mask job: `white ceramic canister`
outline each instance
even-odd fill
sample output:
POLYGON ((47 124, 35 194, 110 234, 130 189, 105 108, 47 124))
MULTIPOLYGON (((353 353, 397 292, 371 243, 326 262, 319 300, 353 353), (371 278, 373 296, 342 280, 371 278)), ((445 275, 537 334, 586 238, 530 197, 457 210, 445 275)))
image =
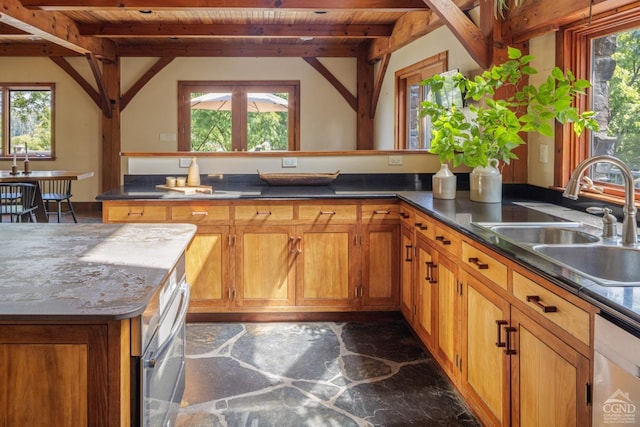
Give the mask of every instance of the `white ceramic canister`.
POLYGON ((432 187, 433 197, 439 199, 455 199, 456 193, 456 186, 457 178, 449 169, 447 164, 441 164, 441 168, 432 178, 432 187))
POLYGON ((498 161, 494 159, 491 159, 487 167, 478 166, 474 168, 470 175, 470 199, 473 201, 487 203, 498 203, 502 201, 502 176, 499 170, 497 169, 498 161))

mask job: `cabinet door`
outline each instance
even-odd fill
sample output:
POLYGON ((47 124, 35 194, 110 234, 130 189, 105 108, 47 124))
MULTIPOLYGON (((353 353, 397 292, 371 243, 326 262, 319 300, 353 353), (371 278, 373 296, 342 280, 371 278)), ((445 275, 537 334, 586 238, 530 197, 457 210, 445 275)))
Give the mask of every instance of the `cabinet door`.
POLYGON ((465 396, 482 416, 485 425, 509 425, 510 407, 509 398, 510 358, 506 351, 505 336, 510 318, 509 303, 468 274, 463 274, 463 300, 462 375, 461 381, 465 396))
POLYGON ((414 329, 423 342, 430 350, 434 350, 436 331, 437 305, 435 300, 437 295, 436 291, 437 279, 437 264, 435 250, 427 243, 419 237, 416 241, 416 261, 417 269, 415 277, 415 310, 414 329))
POLYGON ((296 300, 296 305, 343 307, 352 305, 355 300, 355 276, 357 265, 355 234, 355 225, 329 225, 325 226, 297 226, 297 237, 298 241, 297 249, 296 300))
POLYGON ((414 314, 413 289, 414 261, 413 229, 403 223, 401 227, 401 256, 400 260, 401 264, 401 272, 400 301, 401 311, 409 323, 413 324, 414 314))
POLYGON ((457 273, 457 266, 453 261, 438 252, 437 266, 436 270, 437 274, 437 309, 436 356, 441 363, 445 371, 449 374, 455 380, 459 357, 457 344, 459 340, 458 334, 459 320, 460 294, 457 273))
MULTIPOLYGON (((116 425, 109 418, 109 398, 118 398, 106 392, 109 388, 109 358, 107 342, 107 327, 103 325, 3 325, 0 329, 0 420, 1 426, 79 426, 101 426, 116 425)), ((113 385, 118 390, 118 383, 113 385)), ((113 406, 118 407, 114 400, 113 406)))
POLYGON ((587 385, 589 381, 589 360, 513 306, 511 324, 517 329, 512 338, 515 353, 512 357, 512 426, 532 427, 543 426, 590 426, 590 407, 587 403, 587 385))
POLYGON ((361 292, 362 302, 365 307, 397 307, 399 303, 399 249, 400 245, 399 226, 395 224, 370 225, 363 228, 364 243, 363 241, 362 283, 361 292))
POLYGON ((209 311, 213 308, 219 308, 225 306, 232 297, 232 288, 229 279, 229 227, 225 226, 214 227, 213 226, 200 227, 186 252, 186 278, 191 287, 190 312, 196 312, 209 311))
POLYGON ((248 226, 236 228, 236 288, 232 293, 235 297, 235 304, 239 306, 255 307, 274 306, 288 306, 293 304, 295 288, 295 268, 293 264, 295 259, 295 239, 292 233, 292 227, 286 226, 248 226))

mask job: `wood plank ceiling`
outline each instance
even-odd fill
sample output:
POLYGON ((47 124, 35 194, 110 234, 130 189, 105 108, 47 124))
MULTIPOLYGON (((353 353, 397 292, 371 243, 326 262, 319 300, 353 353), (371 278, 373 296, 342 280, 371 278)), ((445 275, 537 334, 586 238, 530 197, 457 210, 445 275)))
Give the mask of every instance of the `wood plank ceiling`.
MULTIPOLYGON (((444 24, 443 14, 471 22, 464 14, 479 4, 478 0, 0 0, 0 56, 69 56, 93 54, 99 59, 113 60, 117 56, 226 56, 353 57, 365 50, 368 60, 373 62, 444 24)), ((460 25, 463 40, 469 30, 460 25)), ((475 43, 472 35, 467 42, 475 43)))

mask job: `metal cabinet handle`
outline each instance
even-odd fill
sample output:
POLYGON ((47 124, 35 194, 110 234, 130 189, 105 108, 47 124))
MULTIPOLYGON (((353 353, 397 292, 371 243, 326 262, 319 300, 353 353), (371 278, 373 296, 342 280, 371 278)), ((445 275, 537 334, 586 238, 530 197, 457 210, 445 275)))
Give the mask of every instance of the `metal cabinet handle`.
POLYGON ((451 240, 445 238, 445 236, 437 236, 436 235, 435 240, 439 241, 444 245, 449 245, 451 244, 451 240))
POLYGON ((130 210, 129 211, 127 215, 130 216, 137 216, 142 217, 144 214, 144 210, 143 210, 139 212, 134 212, 130 210))
POLYGON ((334 215, 337 213, 334 211, 322 211, 322 210, 318 213, 321 215, 334 215))
POLYGON ((488 269, 488 264, 480 262, 478 257, 469 257, 468 259, 469 263, 475 264, 476 265, 478 269, 482 270, 484 269, 488 269))
POLYGON ((292 236, 290 236, 289 239, 289 252, 291 253, 295 253, 296 251, 295 244, 296 238, 292 236))
POLYGON ((541 303, 541 298, 538 296, 532 295, 526 296, 526 302, 531 302, 543 310, 541 311, 545 313, 553 312, 557 312, 557 307, 552 305, 546 306, 545 305, 541 303))
POLYGON ((497 330, 497 338, 496 347, 506 347, 506 343, 502 341, 501 334, 502 326, 507 325, 509 321, 503 320, 496 320, 497 330))
POLYGON ((506 345, 505 351, 504 349, 505 354, 510 355, 516 354, 516 350, 512 348, 511 347, 511 333, 516 332, 517 329, 514 327, 505 327, 506 336, 506 340, 505 347, 506 345))
POLYGON ((420 229, 421 230, 427 230, 428 228, 428 226, 426 225, 421 224, 423 223, 415 223, 415 227, 420 229))
POLYGON ((298 236, 296 240, 297 245, 296 246, 296 252, 298 253, 302 253, 302 237, 300 236, 298 236))
POLYGON ((269 216, 273 213, 270 211, 256 211, 256 215, 265 215, 269 216))
POLYGON ((403 211, 399 213, 400 217, 405 219, 410 217, 411 216, 407 213, 403 211))
POLYGON ((406 262, 411 262, 412 260, 411 255, 411 251, 412 245, 405 245, 406 254, 405 259, 406 262))
POLYGON ((433 269, 438 267, 437 266, 437 265, 430 261, 426 262, 425 262, 427 269, 427 277, 424 278, 431 284, 436 284, 437 280, 435 279, 433 269))
POLYGON ((191 214, 193 216, 208 216, 208 211, 192 211, 191 214))
POLYGON ((373 214, 390 214, 390 211, 388 210, 375 210, 374 209, 373 214))

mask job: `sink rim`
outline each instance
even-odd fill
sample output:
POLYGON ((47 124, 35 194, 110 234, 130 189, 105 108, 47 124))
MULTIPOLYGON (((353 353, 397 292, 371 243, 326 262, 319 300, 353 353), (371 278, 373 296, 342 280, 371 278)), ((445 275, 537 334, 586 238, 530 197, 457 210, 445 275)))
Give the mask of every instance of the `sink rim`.
POLYGON ((529 247, 533 245, 545 244, 554 245, 585 245, 602 244, 601 236, 593 233, 598 230, 581 222, 549 221, 551 222, 472 222, 472 224, 486 230, 499 238, 520 246, 529 247), (547 229, 560 230, 564 230, 578 234, 585 237, 585 241, 577 242, 551 242, 522 240, 509 234, 505 234, 499 230, 500 228, 509 229, 520 229, 527 230, 538 229, 542 230, 547 229))
POLYGON ((618 245, 594 244, 576 244, 560 245, 540 244, 531 246, 531 251, 540 256, 548 260, 559 267, 565 268, 581 276, 588 278, 598 284, 605 287, 636 287, 640 286, 640 275, 638 280, 632 281, 623 281, 610 279, 587 272, 558 258, 559 254, 553 255, 545 252, 544 249, 548 249, 551 251, 573 251, 574 254, 577 250, 594 252, 601 251, 617 251, 637 253, 640 258, 640 247, 634 247, 618 245))

